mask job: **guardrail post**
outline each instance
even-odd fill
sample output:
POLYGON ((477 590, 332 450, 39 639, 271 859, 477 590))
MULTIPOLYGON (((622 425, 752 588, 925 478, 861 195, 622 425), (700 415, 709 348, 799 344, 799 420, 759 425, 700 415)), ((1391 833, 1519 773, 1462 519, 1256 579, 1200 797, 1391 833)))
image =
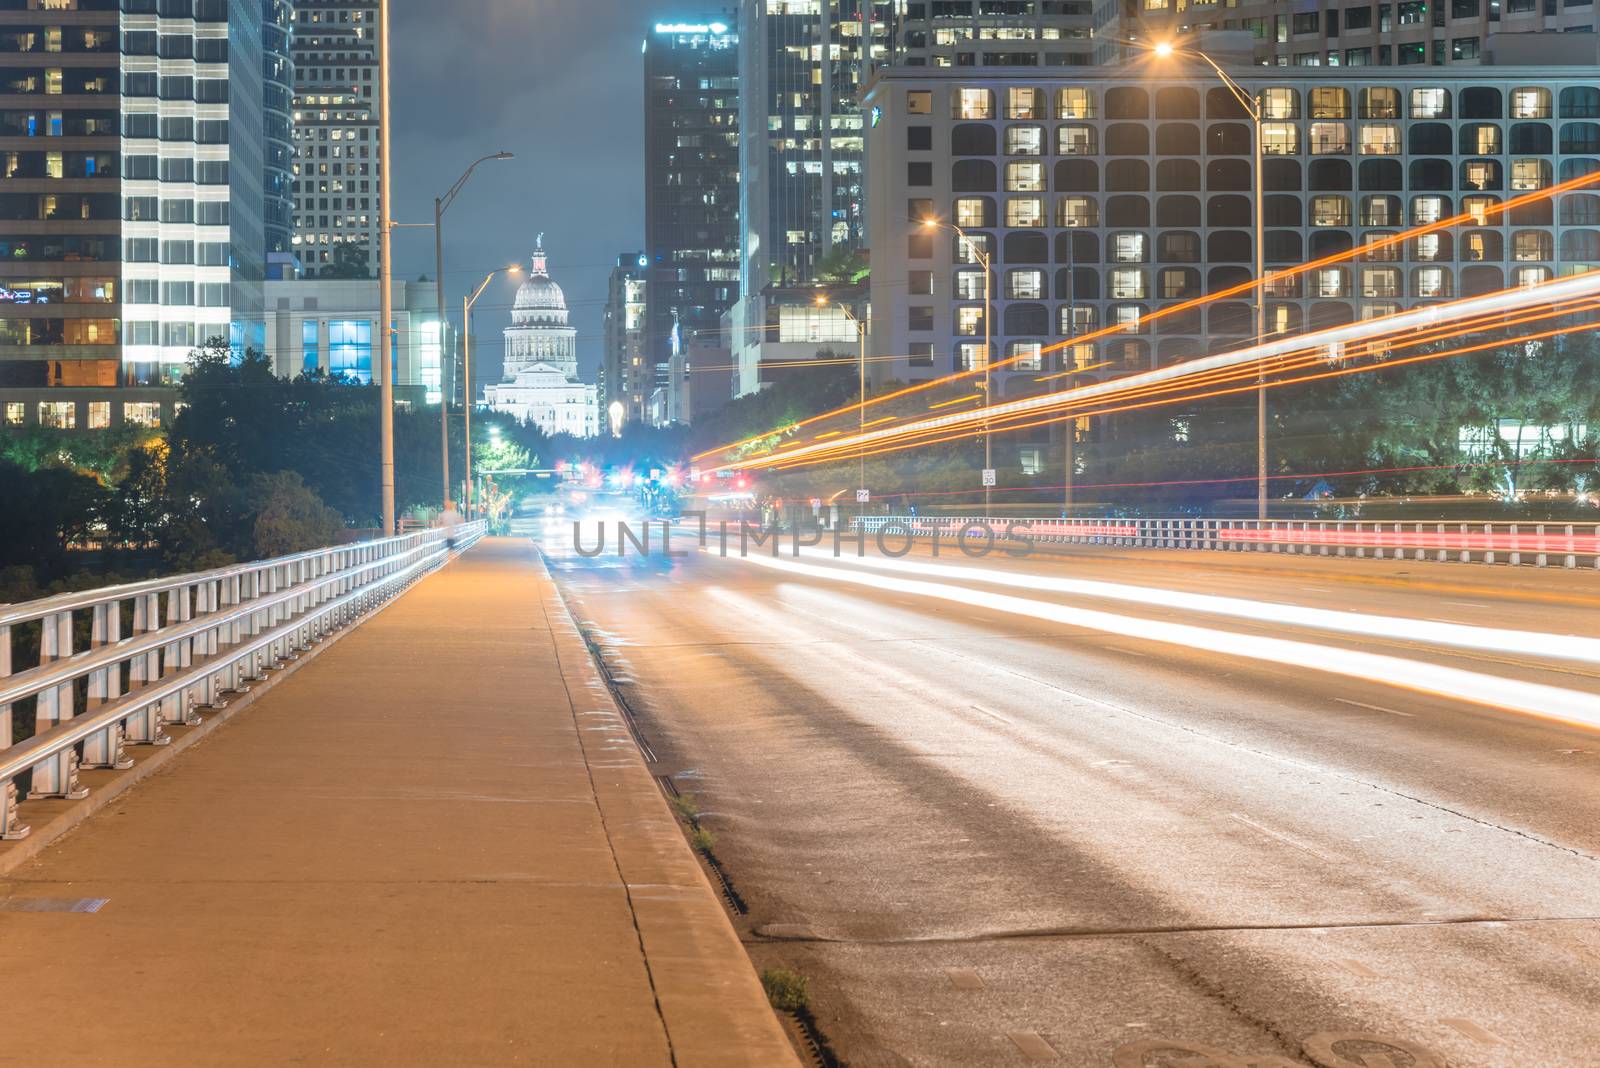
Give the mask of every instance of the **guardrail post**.
POLYGON ((1519 533, 1519 525, 1514 523, 1510 525, 1510 540, 1512 548, 1509 559, 1509 562, 1513 565, 1520 565, 1521 561, 1522 555, 1518 547, 1519 533))
MULTIPOLYGON (((20 822, 17 810, 17 792, 14 782, 9 779, 0 784, 0 840, 18 840, 27 836, 31 829, 20 822)), ((0 679, 11 675, 12 658, 12 635, 10 626, 0 627, 0 679)), ((3 704, 0 708, 0 753, 12 745, 12 706, 3 704)))
MULTIPOLYGON (((59 797, 76 801, 87 796, 88 790, 77 781, 78 757, 75 747, 70 747, 34 766, 29 797, 59 797)), ((35 735, 42 734, 59 724, 70 720, 74 713, 74 687, 71 680, 41 691, 36 697, 35 735)), ((72 614, 70 610, 49 615, 41 619, 40 662, 44 664, 69 657, 72 652, 72 614)))
MULTIPOLYGON (((88 768, 106 768, 122 770, 132 766, 133 761, 124 750, 122 723, 116 722, 84 740, 82 767, 88 768)), ((88 673, 86 711, 92 710, 121 695, 121 661, 88 673)), ((116 601, 94 605, 92 609, 91 646, 96 648, 116 643, 121 637, 121 603, 116 601)))
MULTIPOLYGON (((198 725, 200 718, 192 711, 190 691, 184 687, 162 701, 162 722, 190 726, 198 725)), ((169 678, 192 666, 193 650, 193 639, 181 638, 165 646, 163 652, 162 675, 169 678)), ((193 588, 187 585, 169 590, 167 618, 169 624, 190 621, 193 617, 193 588)))
POLYGON ((1484 523, 1485 547, 1484 562, 1490 564, 1495 563, 1496 554, 1494 544, 1494 539, 1493 524, 1484 523))
POLYGON ((1538 539, 1538 543, 1539 551, 1536 555, 1536 566, 1541 567, 1547 566, 1548 560, 1548 555, 1546 551, 1545 532, 1545 526, 1539 523, 1536 527, 1536 535, 1538 539))
POLYGON ((1567 550, 1564 566, 1569 569, 1577 566, 1575 549, 1574 528, 1573 524, 1567 524, 1564 529, 1567 550))
MULTIPOLYGON (((165 746, 171 740, 162 733, 161 706, 158 702, 143 707, 125 721, 125 738, 129 744, 165 746)), ((134 601, 133 630, 135 634, 146 634, 160 629, 160 593, 140 594, 134 601)), ((130 661, 129 684, 130 693, 160 677, 160 650, 152 650, 135 656, 130 661)))

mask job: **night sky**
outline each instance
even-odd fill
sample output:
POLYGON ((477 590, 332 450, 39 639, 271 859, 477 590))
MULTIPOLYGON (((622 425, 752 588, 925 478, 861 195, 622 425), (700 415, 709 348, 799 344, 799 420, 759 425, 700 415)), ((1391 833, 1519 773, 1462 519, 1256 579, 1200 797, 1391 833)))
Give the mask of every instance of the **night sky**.
MULTIPOLYGON (((483 163, 446 216, 446 299, 458 317, 461 299, 488 271, 516 260, 527 265, 538 231, 544 231, 552 276, 565 290, 577 332, 580 369, 590 381, 598 364, 608 274, 619 253, 639 251, 643 238, 641 41, 658 16, 681 17, 678 7, 660 0, 393 0, 393 170, 398 222, 432 222, 432 205, 473 159, 501 150, 516 153, 515 161, 483 163)), ((491 367, 497 362, 516 282, 501 279, 479 300, 474 313, 480 352, 491 367)), ((396 269, 407 279, 435 273, 431 230, 401 229, 396 232, 396 269)))

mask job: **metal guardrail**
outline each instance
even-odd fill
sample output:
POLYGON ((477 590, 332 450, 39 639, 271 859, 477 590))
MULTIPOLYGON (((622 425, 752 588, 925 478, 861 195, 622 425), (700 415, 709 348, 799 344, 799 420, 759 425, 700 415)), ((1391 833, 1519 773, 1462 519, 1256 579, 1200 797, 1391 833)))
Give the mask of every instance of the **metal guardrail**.
POLYGON ((200 710, 222 708, 226 694, 243 692, 268 672, 365 615, 486 533, 481 522, 307 552, 208 571, 0 606, 0 840, 20 839, 30 832, 18 819, 16 777, 32 771, 28 796, 81 800, 88 792, 77 779, 80 768, 124 769, 134 764, 127 747, 167 745, 166 724, 198 725, 200 710), (14 643, 20 628, 38 628, 39 665, 12 674, 14 643), (34 736, 12 745, 12 706, 31 699, 36 703, 34 736), (87 622, 89 647, 75 652, 73 641, 87 622))
POLYGON ((1081 544, 1137 548, 1259 552, 1381 559, 1406 559, 1574 568, 1600 568, 1600 524, 1475 522, 1386 522, 1212 519, 1023 519, 1000 517, 921 517, 891 516, 855 517, 854 528, 871 534, 897 532, 954 541, 966 529, 968 543, 978 546, 986 542, 985 528, 1004 540, 1010 528, 1040 544, 1081 544))

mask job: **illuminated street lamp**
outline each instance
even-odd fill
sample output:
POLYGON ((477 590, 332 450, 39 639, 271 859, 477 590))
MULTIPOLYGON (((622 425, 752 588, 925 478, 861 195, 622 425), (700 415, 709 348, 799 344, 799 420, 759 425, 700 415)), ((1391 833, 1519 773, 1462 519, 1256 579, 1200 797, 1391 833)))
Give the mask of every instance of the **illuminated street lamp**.
POLYGON ((484 278, 474 293, 463 299, 463 373, 465 430, 465 468, 466 518, 471 519, 473 504, 471 414, 474 401, 471 382, 471 369, 470 346, 471 340, 470 317, 472 307, 495 277, 501 274, 519 274, 522 268, 518 263, 489 272, 484 278))
POLYGON ((614 438, 620 438, 622 431, 625 415, 625 407, 621 401, 613 400, 608 407, 608 416, 612 433, 614 438))
POLYGON ((443 196, 435 198, 436 301, 440 319, 437 338, 439 349, 443 499, 443 509, 449 510, 451 503, 451 489, 448 454, 449 448, 448 424, 450 400, 446 370, 445 343, 447 320, 445 304, 442 220, 444 214, 459 194, 478 165, 487 161, 513 159, 515 154, 503 151, 475 160, 443 196))
MULTIPOLYGON (((984 276, 984 404, 986 408, 993 403, 992 378, 992 262, 991 256, 979 248, 976 242, 956 223, 944 223, 932 217, 921 220, 925 229, 947 228, 956 233, 983 268, 984 276)), ((993 468, 992 453, 992 442, 986 419, 983 425, 984 451, 984 468, 986 472, 993 468)), ((985 479, 984 492, 985 516, 990 514, 992 488, 985 479)))
MULTIPOLYGON (((1157 57, 1194 56, 1208 65, 1252 120, 1254 156, 1253 175, 1255 250, 1255 340, 1259 345, 1266 333, 1265 322, 1263 196, 1263 111, 1260 101, 1246 90, 1206 53, 1197 49, 1177 49, 1169 42, 1159 42, 1148 49, 1157 57)), ((1267 419, 1267 399, 1263 365, 1258 378, 1257 401, 1257 491, 1258 519, 1266 520, 1268 512, 1268 489, 1266 439, 1267 419)))
MULTIPOLYGON (((841 303, 837 306, 845 316, 857 329, 859 342, 859 359, 858 363, 859 377, 858 432, 865 431, 867 325, 860 319, 845 305, 841 303)), ((866 491, 865 475, 865 453, 864 448, 859 460, 859 491, 866 491)), ((816 304, 820 307, 826 306, 830 303, 826 294, 819 294, 816 299, 816 304)))

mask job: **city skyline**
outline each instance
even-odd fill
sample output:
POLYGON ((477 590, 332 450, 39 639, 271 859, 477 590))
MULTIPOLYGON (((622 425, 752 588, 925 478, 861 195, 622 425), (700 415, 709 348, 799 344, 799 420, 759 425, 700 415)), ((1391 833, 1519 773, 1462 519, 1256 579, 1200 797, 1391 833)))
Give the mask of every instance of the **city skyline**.
MULTIPOLYGON (((600 359, 608 281, 618 250, 639 247, 644 230, 642 40, 657 18, 688 13, 698 5, 664 4, 639 0, 598 0, 589 4, 540 8, 478 4, 453 5, 454 20, 438 26, 420 4, 395 4, 392 63, 409 73, 393 85, 396 218, 404 223, 429 221, 434 197, 449 188, 465 161, 500 150, 515 152, 516 160, 480 169, 450 214, 446 228, 446 293, 452 307, 486 272, 526 258, 540 230, 554 259, 576 325, 580 376, 593 382, 600 359), (516 225, 507 227, 505 204, 521 204, 516 225), (473 64, 459 63, 463 49, 476 55, 473 64)), ((518 282, 503 278, 494 282, 474 310, 484 360, 496 361, 518 282)), ((434 276, 433 244, 426 230, 400 230, 395 241, 396 277, 434 276)))

